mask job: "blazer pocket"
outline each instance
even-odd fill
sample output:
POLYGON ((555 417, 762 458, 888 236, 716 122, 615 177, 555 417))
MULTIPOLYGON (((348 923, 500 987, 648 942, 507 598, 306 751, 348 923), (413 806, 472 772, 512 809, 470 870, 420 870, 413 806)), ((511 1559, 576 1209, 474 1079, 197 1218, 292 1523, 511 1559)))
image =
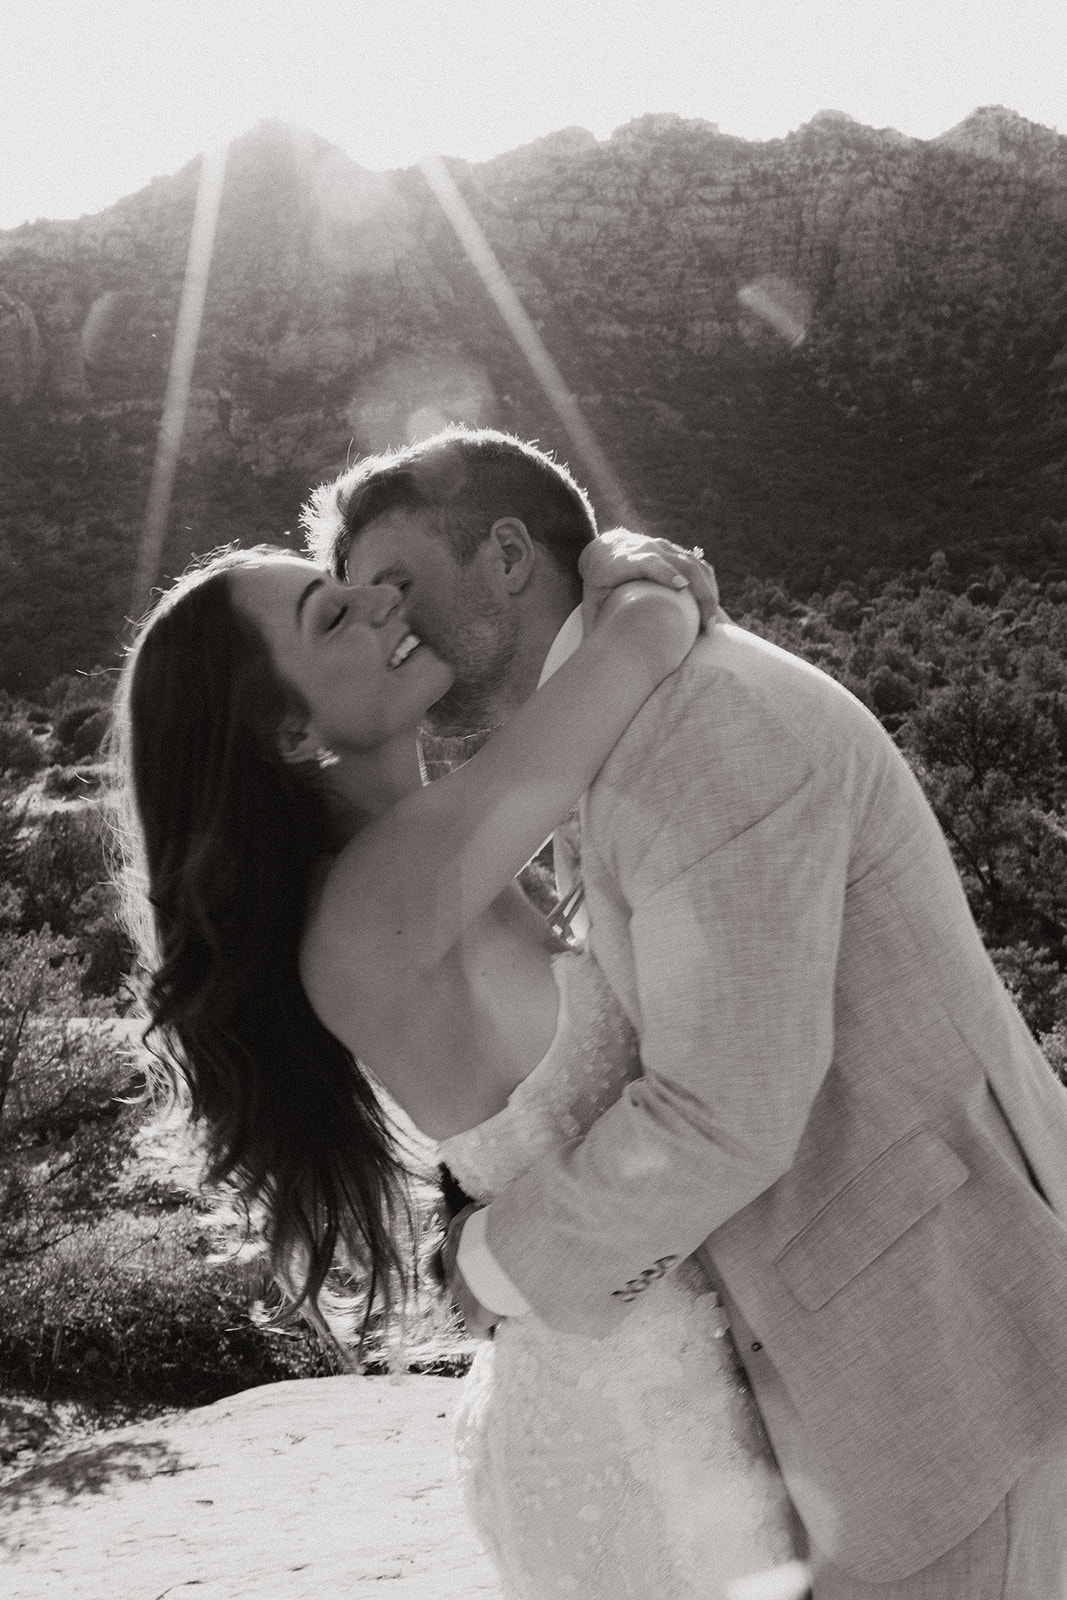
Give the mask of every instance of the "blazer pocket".
POLYGON ((894 1244, 904 1233, 968 1179, 968 1167, 935 1132, 922 1127, 898 1141, 853 1179, 818 1213, 776 1258, 775 1266, 798 1302, 807 1309, 816 1311, 894 1244))

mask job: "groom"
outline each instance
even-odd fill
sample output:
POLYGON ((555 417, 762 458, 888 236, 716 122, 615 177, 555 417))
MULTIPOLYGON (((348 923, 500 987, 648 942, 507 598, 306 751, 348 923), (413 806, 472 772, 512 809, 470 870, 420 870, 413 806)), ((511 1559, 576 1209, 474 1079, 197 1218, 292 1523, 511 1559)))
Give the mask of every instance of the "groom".
MULTIPOLYGON (((581 804, 581 865, 594 954, 639 1034, 644 1074, 578 1143, 544 1157, 465 1226, 459 1259, 491 1312, 536 1314, 561 1330, 601 1335, 658 1276, 695 1251, 718 1288, 791 1495, 809 1535, 817 1600, 1049 1600, 1067 1594, 1067 1101, 1016 1012, 980 943, 943 837, 906 763, 875 720, 826 675, 738 628, 717 625, 639 712, 581 804)), ((446 732, 503 720, 535 687, 550 650, 559 655, 575 632, 580 552, 596 533, 588 503, 567 472, 533 449, 503 435, 454 430, 393 455, 364 462, 316 493, 307 521, 314 553, 356 582, 393 581, 404 591, 411 626, 456 668, 456 684, 437 710, 446 732)))

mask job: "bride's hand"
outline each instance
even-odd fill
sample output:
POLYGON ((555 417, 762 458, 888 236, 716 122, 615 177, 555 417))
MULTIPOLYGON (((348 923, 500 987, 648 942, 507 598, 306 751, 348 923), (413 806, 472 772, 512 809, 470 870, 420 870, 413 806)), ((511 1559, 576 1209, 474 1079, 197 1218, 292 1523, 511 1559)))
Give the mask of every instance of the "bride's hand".
POLYGON ((677 589, 688 587, 698 607, 702 630, 715 618, 719 599, 713 568, 704 561, 702 551, 690 551, 667 540, 635 534, 623 529, 615 529, 599 536, 584 547, 579 564, 583 585, 583 617, 585 628, 589 628, 607 596, 614 588, 637 579, 644 579, 677 589))

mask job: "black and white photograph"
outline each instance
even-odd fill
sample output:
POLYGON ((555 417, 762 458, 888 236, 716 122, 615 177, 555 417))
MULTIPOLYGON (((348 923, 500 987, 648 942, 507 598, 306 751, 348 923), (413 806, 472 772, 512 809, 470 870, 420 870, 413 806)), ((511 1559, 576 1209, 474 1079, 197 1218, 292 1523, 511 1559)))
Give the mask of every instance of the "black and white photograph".
POLYGON ((1060 0, 643 0, 494 0, 36 0, 4 14, 0 63, 0 1591, 11 1600, 818 1600, 1067 1600, 1067 10, 1060 0))

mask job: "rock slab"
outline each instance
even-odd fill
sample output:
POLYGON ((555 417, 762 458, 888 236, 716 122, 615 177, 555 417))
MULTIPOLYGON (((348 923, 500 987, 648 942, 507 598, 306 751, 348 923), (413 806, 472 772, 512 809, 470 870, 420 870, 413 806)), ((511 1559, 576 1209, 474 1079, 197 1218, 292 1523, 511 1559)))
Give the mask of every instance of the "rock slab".
POLYGON ((500 1600, 500 1587, 466 1520, 451 1461, 451 1417, 460 1387, 456 1379, 419 1376, 340 1377, 262 1386, 194 1411, 117 1430, 31 1470, 0 1489, 0 1592, 9 1600, 258 1600, 367 1600, 387 1593, 395 1600, 500 1600))

